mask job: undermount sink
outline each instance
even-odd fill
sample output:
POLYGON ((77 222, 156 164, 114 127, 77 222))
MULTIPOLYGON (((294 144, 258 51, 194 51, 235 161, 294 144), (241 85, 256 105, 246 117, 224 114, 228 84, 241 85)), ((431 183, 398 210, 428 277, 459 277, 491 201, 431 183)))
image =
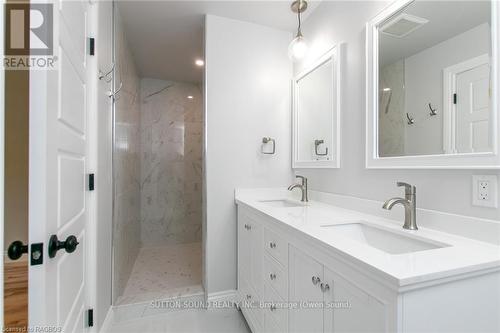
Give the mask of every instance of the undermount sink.
POLYGON ((280 207, 284 208, 291 207, 300 207, 304 206, 304 204, 299 202, 295 202, 290 200, 284 199, 281 199, 277 200, 264 200, 260 201, 260 202, 270 206, 273 207, 280 207))
POLYGON ((450 246, 450 245, 429 240, 421 240, 406 236, 399 233, 390 231, 363 223, 358 222, 356 223, 352 223, 333 225, 322 225, 321 227, 330 230, 337 235, 341 235, 356 241, 375 248, 390 254, 401 254, 436 249, 450 246))

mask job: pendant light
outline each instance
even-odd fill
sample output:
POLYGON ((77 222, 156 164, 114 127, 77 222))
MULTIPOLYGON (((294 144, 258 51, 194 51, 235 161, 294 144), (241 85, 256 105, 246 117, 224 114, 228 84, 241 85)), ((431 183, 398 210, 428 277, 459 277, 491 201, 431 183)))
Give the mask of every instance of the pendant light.
POLYGON ((298 21, 298 25, 297 34, 295 38, 291 42, 288 48, 288 55, 291 60, 295 61, 299 61, 305 57, 307 50, 307 44, 302 34, 301 29, 301 15, 307 8, 307 4, 306 0, 295 0, 291 6, 291 10, 295 13, 297 13, 298 21))

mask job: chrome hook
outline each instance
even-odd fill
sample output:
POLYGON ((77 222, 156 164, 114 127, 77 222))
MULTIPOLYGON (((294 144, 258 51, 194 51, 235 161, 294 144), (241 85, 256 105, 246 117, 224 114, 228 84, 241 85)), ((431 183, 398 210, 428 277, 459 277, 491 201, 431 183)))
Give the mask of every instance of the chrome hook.
POLYGON ((99 80, 103 80, 101 79, 106 78, 105 80, 108 84, 112 79, 112 76, 109 80, 108 77, 109 75, 114 72, 115 67, 115 63, 113 63, 111 69, 108 71, 104 73, 100 70, 99 71, 99 80))
POLYGON ((123 84, 121 81, 120 84, 119 88, 115 91, 114 92, 110 91, 108 93, 108 97, 113 97, 111 98, 115 99, 116 95, 117 94, 120 92, 123 86, 123 84))
POLYGON ((428 103, 428 106, 430 110, 430 116, 434 116, 437 115, 437 108, 433 109, 431 103, 428 103))
POLYGON ((414 118, 410 117, 411 116, 407 113, 406 112, 406 116, 408 120, 407 123, 408 121, 408 125, 410 125, 414 124, 415 121, 414 118))

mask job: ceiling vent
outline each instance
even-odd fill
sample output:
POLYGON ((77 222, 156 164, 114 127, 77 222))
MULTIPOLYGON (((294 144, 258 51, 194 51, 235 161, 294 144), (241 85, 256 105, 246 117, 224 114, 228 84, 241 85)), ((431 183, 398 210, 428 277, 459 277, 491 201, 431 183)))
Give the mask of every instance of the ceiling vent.
POLYGON ((422 18, 404 13, 401 13, 392 19, 383 24, 380 29, 381 32, 387 35, 398 38, 402 38, 419 28, 423 25, 429 22, 427 19, 422 18))

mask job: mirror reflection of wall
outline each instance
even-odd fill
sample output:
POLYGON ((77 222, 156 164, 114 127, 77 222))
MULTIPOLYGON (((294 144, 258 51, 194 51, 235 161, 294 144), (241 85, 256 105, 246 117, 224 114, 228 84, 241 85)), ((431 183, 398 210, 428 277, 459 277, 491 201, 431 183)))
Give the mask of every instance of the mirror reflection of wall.
POLYGON ((324 63, 308 74, 297 81, 298 89, 298 121, 299 125, 298 142, 298 157, 300 161, 321 160, 327 160, 331 159, 333 139, 332 119, 334 115, 332 111, 334 105, 333 80, 332 76, 333 70, 332 58, 324 63))
POLYGON ((342 56, 343 52, 343 46, 341 42, 319 57, 300 73, 293 78, 293 106, 292 110, 293 118, 293 151, 292 168, 340 168, 340 133, 339 122, 341 109, 340 100, 342 56))
POLYGON ((403 10, 379 25, 379 137, 378 145, 380 157, 468 153, 488 152, 492 150, 491 93, 490 67, 491 51, 491 3, 487 1, 415 1, 403 10))

